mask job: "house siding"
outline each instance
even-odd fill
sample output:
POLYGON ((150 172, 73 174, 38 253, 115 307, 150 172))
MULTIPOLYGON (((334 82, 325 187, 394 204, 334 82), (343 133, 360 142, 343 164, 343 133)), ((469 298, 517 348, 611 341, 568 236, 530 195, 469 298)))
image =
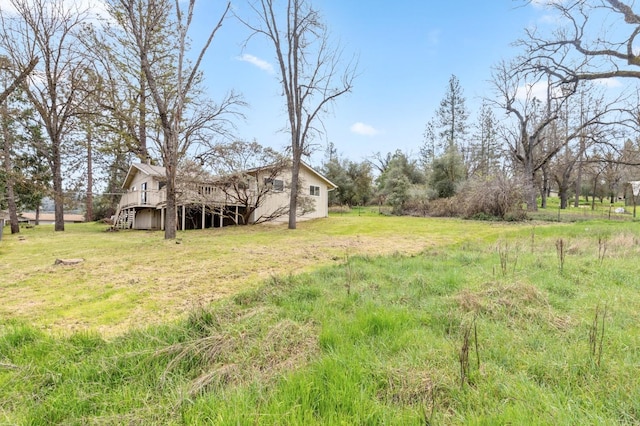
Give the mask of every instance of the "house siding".
MULTIPOLYGON (((159 169, 143 165, 132 165, 123 186, 127 191, 121 198, 115 220, 116 226, 142 230, 162 229, 162 215, 165 210, 166 188, 160 189, 161 178, 159 169), (141 190, 146 183, 146 192, 141 190)), ((227 218, 222 221, 218 208, 235 208, 238 215, 238 207, 231 203, 222 192, 215 190, 207 191, 207 184, 203 184, 203 189, 186 190, 182 195, 183 201, 179 201, 177 214, 179 229, 203 228, 225 226, 234 223, 227 218)), ((300 194, 311 201, 314 210, 303 215, 298 215, 299 220, 328 217, 328 191, 335 186, 304 163, 300 169, 300 194), (314 186, 314 196, 310 194, 310 186, 314 186)), ((285 183, 282 191, 271 191, 265 198, 262 205, 249 218, 250 222, 259 221, 261 217, 271 217, 277 211, 282 210, 287 212, 290 200, 290 169, 275 178, 285 183)), ((274 220, 278 222, 286 222, 289 215, 285 213, 274 220)), ((270 176, 266 171, 263 176, 259 176, 259 182, 270 176)))
MULTIPOLYGON (((314 211, 301 215, 297 216, 299 220, 305 220, 319 218, 323 218, 328 216, 328 194, 329 188, 326 182, 309 170, 306 166, 302 165, 300 169, 299 178, 300 194, 310 199, 313 204, 314 211), (312 185, 320 188, 320 192, 318 196, 310 196, 310 187, 312 185)), ((291 174, 285 174, 276 178, 281 179, 285 182, 284 192, 271 192, 263 205, 256 209, 251 220, 254 221, 261 217, 269 214, 279 208, 283 207, 288 208, 290 200, 291 174)), ((288 215, 284 215, 274 220, 277 222, 288 222, 288 215)))

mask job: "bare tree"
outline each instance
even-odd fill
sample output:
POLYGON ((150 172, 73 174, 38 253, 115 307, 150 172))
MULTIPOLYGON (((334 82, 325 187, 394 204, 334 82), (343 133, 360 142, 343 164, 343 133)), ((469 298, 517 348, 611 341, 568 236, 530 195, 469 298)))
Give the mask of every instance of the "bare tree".
POLYGON ((351 91, 356 74, 356 65, 354 60, 342 67, 342 51, 340 47, 331 43, 326 26, 322 21, 320 14, 308 0, 291 0, 279 2, 275 0, 258 0, 250 4, 256 23, 244 18, 238 17, 255 35, 263 36, 271 43, 277 60, 280 81, 286 102, 288 117, 288 130, 290 134, 292 162, 291 192, 288 229, 295 229, 297 223, 299 174, 302 157, 311 153, 313 138, 321 134, 322 117, 337 98, 351 91))
POLYGON ((41 58, 23 86, 29 100, 40 117, 48 137, 47 145, 40 148, 40 154, 46 158, 52 171, 55 212, 55 231, 64 231, 64 192, 62 170, 66 136, 71 128, 84 93, 81 89, 83 76, 85 69, 84 59, 76 37, 76 33, 87 17, 87 11, 74 7, 67 7, 63 0, 8 0, 17 14, 0 9, 0 48, 18 69, 27 70, 35 57, 41 58))
MULTIPOLYGON (((226 198, 229 204, 242 206, 241 222, 237 224, 248 224, 253 213, 264 204, 270 194, 274 192, 274 183, 290 167, 290 160, 272 148, 265 147, 256 142, 235 141, 230 143, 222 143, 214 145, 207 153, 206 159, 202 157, 204 161, 216 174, 214 185, 226 198)), ((288 205, 276 209, 267 216, 254 218, 254 223, 267 222, 288 214, 288 205)), ((235 215, 229 216, 235 220, 235 215)))
MULTIPOLYGON (((86 27, 87 36, 85 42, 100 82, 101 95, 95 98, 103 114, 99 121, 100 126, 119 136, 126 148, 143 162, 150 162, 153 156, 149 141, 162 132, 157 111, 148 103, 153 102, 142 66, 142 57, 139 51, 137 37, 148 49, 147 57, 151 68, 171 70, 177 60, 176 53, 178 49, 174 35, 177 31, 175 23, 171 18, 171 3, 142 0, 133 1, 133 9, 137 15, 136 20, 141 24, 136 36, 129 23, 129 19, 122 3, 116 0, 109 0, 108 5, 111 19, 98 26, 86 27)), ((160 74, 156 78, 158 86, 170 85, 171 71, 164 74, 160 74)))
MULTIPOLYGON (((40 58, 35 58, 31 59, 31 60, 22 71, 18 72, 13 79, 12 83, 4 87, 2 92, 0 94, 0 104, 2 104, 18 87, 24 83, 36 66, 40 58)), ((0 67, 1 70, 13 71, 13 67, 8 61, 4 61, 0 67)))
POLYGON ((523 65, 546 72, 565 82, 574 82, 580 80, 592 80, 619 77, 624 78, 640 78, 640 57, 637 50, 638 36, 640 32, 640 14, 633 9, 639 6, 626 0, 592 0, 564 1, 546 0, 545 4, 561 16, 561 25, 550 34, 545 33, 536 28, 526 30, 526 37, 518 43, 526 49, 523 55, 523 65), (617 31, 609 31, 608 28, 615 28, 617 31))
POLYGON ((179 162, 191 144, 195 143, 199 135, 197 131, 190 133, 183 132, 185 121, 191 119, 191 129, 195 123, 214 123, 240 101, 236 95, 230 94, 218 105, 205 105, 197 116, 189 112, 189 99, 193 97, 200 75, 199 69, 202 61, 217 32, 221 27, 230 7, 230 1, 226 5, 192 65, 186 58, 187 50, 191 43, 188 36, 194 13, 195 0, 189 0, 185 11, 180 0, 175 0, 172 7, 170 0, 147 0, 141 3, 139 0, 112 0, 123 10, 126 29, 133 37, 140 60, 140 68, 156 108, 162 130, 162 139, 160 145, 160 152, 166 172, 167 211, 165 225, 165 239, 172 239, 176 237, 177 219, 176 176, 179 162), (173 22, 176 31, 175 38, 160 40, 147 37, 153 27, 164 22, 173 22), (164 67, 162 62, 154 61, 154 54, 164 50, 175 57, 171 70, 164 67), (139 14, 139 7, 142 3, 147 8, 147 14, 139 14), (170 84, 166 84, 166 75, 170 73, 170 84))
POLYGON ((525 73, 517 66, 513 67, 503 63, 495 68, 493 75, 493 83, 498 96, 494 103, 516 119, 514 126, 506 130, 507 134, 505 138, 514 159, 522 168, 527 208, 532 211, 537 210, 536 174, 544 167, 572 140, 576 139, 588 129, 611 124, 604 119, 615 109, 617 99, 607 103, 601 102, 594 103, 588 117, 584 117, 561 138, 551 130, 561 116, 568 99, 576 93, 577 83, 568 85, 561 81, 553 81, 542 73, 525 73), (543 94, 536 98, 536 88, 544 88, 543 94))

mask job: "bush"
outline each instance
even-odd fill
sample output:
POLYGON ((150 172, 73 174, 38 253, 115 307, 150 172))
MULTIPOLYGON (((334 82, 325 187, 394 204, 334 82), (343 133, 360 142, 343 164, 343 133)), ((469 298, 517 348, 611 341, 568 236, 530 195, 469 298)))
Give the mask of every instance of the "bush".
POLYGON ((463 217, 470 218, 480 217, 484 218, 493 217, 503 220, 509 218, 509 220, 523 220, 526 216, 526 212, 521 207, 524 201, 524 192, 521 184, 502 175, 480 178, 475 178, 468 181, 456 197, 460 204, 460 212, 463 217))
POLYGON ((437 198, 437 193, 431 188, 425 185, 413 185, 409 191, 409 198, 404 205, 404 211, 407 215, 423 217, 429 215, 430 205, 432 199, 437 198))
POLYGON ((460 207, 459 196, 448 198, 441 198, 431 201, 429 205, 429 215, 437 217, 456 217, 461 215, 461 211, 460 207))

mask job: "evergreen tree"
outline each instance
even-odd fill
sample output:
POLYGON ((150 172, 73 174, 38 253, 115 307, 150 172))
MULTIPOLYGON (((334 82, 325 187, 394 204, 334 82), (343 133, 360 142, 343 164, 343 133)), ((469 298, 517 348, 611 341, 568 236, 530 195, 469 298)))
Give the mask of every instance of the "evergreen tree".
POLYGON ((445 94, 436 113, 436 125, 439 130, 440 144, 440 148, 444 150, 455 148, 461 152, 465 150, 465 138, 468 128, 467 120, 468 122, 469 113, 466 106, 462 88, 459 81, 455 75, 451 75, 445 94))
POLYGON ((485 101, 481 107, 476 126, 476 133, 474 136, 474 142, 471 147, 471 154, 469 166, 471 175, 487 176, 499 170, 500 158, 497 124, 493 111, 485 101))
POLYGON ((464 164, 461 157, 454 146, 450 146, 444 154, 433 162, 432 170, 429 181, 430 186, 436 190, 439 198, 447 198, 455 195, 459 184, 465 179, 466 174, 464 164))

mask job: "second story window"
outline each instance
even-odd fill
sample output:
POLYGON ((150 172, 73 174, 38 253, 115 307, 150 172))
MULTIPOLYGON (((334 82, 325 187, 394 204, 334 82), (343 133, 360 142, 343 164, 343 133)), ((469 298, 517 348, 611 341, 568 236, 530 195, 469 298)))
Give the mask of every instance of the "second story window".
POLYGON ((277 179, 265 178, 264 181, 265 185, 271 185, 274 191, 277 192, 282 192, 284 189, 284 181, 279 179, 277 179))
POLYGON ((147 204, 147 182, 143 182, 141 185, 141 204, 147 204))

